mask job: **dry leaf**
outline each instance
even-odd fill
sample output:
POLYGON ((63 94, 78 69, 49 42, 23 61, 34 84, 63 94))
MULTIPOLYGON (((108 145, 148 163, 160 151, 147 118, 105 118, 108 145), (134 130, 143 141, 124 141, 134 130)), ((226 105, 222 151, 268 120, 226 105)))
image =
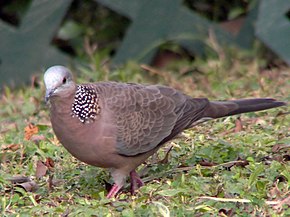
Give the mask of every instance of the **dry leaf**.
POLYGON ((39 130, 38 131, 38 127, 33 124, 30 123, 29 125, 25 127, 24 131, 25 131, 24 139, 26 140, 30 140, 33 135, 37 134, 39 130))
POLYGON ((22 175, 16 175, 10 178, 7 179, 10 181, 14 184, 20 183, 27 182, 31 181, 30 178, 22 175))
POLYGON ((281 150, 286 148, 290 148, 290 144, 275 144, 272 148, 272 152, 275 152, 273 153, 278 152, 281 150))
POLYGON ((277 188, 277 183, 275 183, 273 187, 270 189, 269 194, 271 198, 281 198, 282 193, 278 187, 277 188))
POLYGON ((202 166, 212 167, 210 166, 216 166, 217 164, 213 162, 209 162, 205 160, 203 160, 198 163, 202 166))
POLYGON ((46 160, 45 165, 49 168, 47 169, 52 170, 54 167, 54 162, 51 158, 47 157, 49 158, 46 158, 46 160))
POLYGON ((223 208, 218 211, 219 215, 219 216, 223 216, 228 217, 233 216, 234 212, 233 213, 233 209, 228 210, 223 208))
POLYGON ((236 166, 244 167, 248 165, 249 165, 249 161, 248 160, 240 159, 239 157, 238 161, 241 161, 234 164, 236 166))
POLYGON ((10 145, 6 145, 2 146, 2 150, 7 151, 15 151, 19 149, 20 148, 20 144, 8 144, 10 145))
POLYGON ((242 131, 243 129, 243 125, 240 117, 238 117, 235 122, 235 128, 234 132, 236 133, 242 131))
POLYGON ((41 195, 37 194, 34 196, 35 201, 38 203, 40 203, 41 199, 42 199, 41 195))
POLYGON ((289 154, 285 154, 284 156, 283 154, 283 161, 290 161, 290 155, 289 154))
POLYGON ((38 185, 28 177, 21 175, 17 175, 15 176, 14 176, 8 179, 10 181, 17 186, 22 188, 26 191, 29 192, 36 191, 38 189, 38 185))
POLYGON ((49 177, 47 181, 48 185, 48 189, 51 190, 53 190, 53 185, 54 187, 53 180, 53 175, 49 175, 49 177))
POLYGON ((285 112, 279 111, 277 115, 275 116, 277 117, 281 116, 288 115, 290 114, 290 112, 285 112))
POLYGON ((30 182, 26 182, 19 184, 15 185, 21 187, 26 191, 29 192, 33 192, 37 190, 38 189, 38 185, 33 181, 28 181, 30 182))
POLYGON ((36 171, 36 178, 38 179, 46 175, 48 169, 47 167, 42 161, 38 160, 37 162, 36 171))
POLYGON ((287 196, 287 197, 281 200, 276 201, 278 202, 277 204, 273 206, 273 209, 278 210, 276 211, 281 212, 283 208, 284 205, 287 205, 289 208, 290 202, 290 195, 287 196))

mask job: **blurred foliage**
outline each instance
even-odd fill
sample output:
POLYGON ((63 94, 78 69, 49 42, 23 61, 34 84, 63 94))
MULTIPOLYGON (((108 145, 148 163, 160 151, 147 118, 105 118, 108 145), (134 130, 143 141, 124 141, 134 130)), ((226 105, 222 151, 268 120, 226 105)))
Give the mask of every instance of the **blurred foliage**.
MULTIPOLYGON (((93 0, 82 1, 80 0, 73 0, 59 28, 55 33, 51 44, 72 56, 74 56, 77 63, 81 63, 83 67, 93 71, 97 68, 107 64, 111 56, 115 54, 123 39, 126 31, 129 27, 131 23, 129 19, 114 12, 93 0)), ((235 35, 241 26, 240 20, 253 9, 258 0, 234 0, 228 1, 224 0, 220 1, 200 0, 185 0, 181 2, 187 7, 205 18, 216 23, 227 26, 227 30, 232 31, 235 35)), ((153 63, 154 66, 161 67, 171 63, 178 64, 177 62, 181 60, 194 60, 196 57, 188 50, 175 43, 183 37, 169 41, 161 41, 155 45, 159 50, 156 54, 153 63)), ((28 9, 31 4, 32 0, 8 0, 0 2, 0 18, 13 25, 19 26, 28 9)), ((212 50, 205 50, 205 57, 215 57, 223 60, 230 57, 229 49, 218 43, 214 35, 211 35, 203 40, 212 50)), ((277 59, 275 55, 258 42, 256 42, 253 49, 250 52, 261 57, 266 61, 265 65, 269 67, 284 64, 277 59)), ((238 37, 238 41, 242 38, 247 43, 251 33, 245 32, 246 37, 238 37)), ((286 45, 283 50, 287 50, 286 45)), ((150 47, 147 49, 154 49, 150 47)), ((249 25, 252 25, 250 21, 249 25)))
POLYGON ((0 92, 2 89, 3 85, 15 86, 29 80, 32 74, 42 69, 46 65, 59 64, 63 64, 67 62, 68 57, 53 46, 51 46, 51 41, 61 22, 65 12, 70 4, 70 0, 65 1, 51 0, 33 0, 30 5, 29 8, 21 20, 19 27, 12 26, 0 20, 0 92))
POLYGON ((0 18, 9 23, 17 26, 20 24, 21 20, 21 19, 27 10, 31 2, 31 0, 6 0, 4 1, 0 1, 0 18))
POLYGON ((259 6, 259 15, 256 24, 256 33, 257 37, 267 45, 271 50, 277 54, 282 58, 290 65, 290 48, 289 44, 290 26, 290 21, 289 17, 290 9, 290 0, 281 2, 278 0, 268 0, 266 1, 262 1, 259 6))
MULTIPOLYGON (((58 32, 55 36, 53 43, 66 52, 82 59, 88 57, 88 52, 106 50, 108 55, 114 54, 124 35, 125 31, 128 27, 130 23, 128 19, 104 7, 92 0, 83 1, 81 0, 74 0, 69 9, 58 32)), ((247 13, 252 7, 256 1, 235 0, 229 1, 224 0, 220 1, 201 0, 197 1, 193 0, 185 0, 183 3, 189 8, 212 21, 218 22, 230 20, 237 18, 247 13)), ((32 0, 9 0, 0 2, 0 18, 10 23, 18 25, 32 0)))
POLYGON ((184 4, 201 15, 209 19, 210 20, 217 22, 226 21, 238 18, 239 17, 246 14, 252 8, 256 1, 257 0, 221 0, 217 1, 207 0, 198 0, 200 1, 192 0, 184 0, 184 4))
MULTIPOLYGON (((95 49, 100 50, 104 49, 108 51, 108 54, 114 54, 123 37, 126 30, 129 27, 130 21, 123 16, 119 15, 105 7, 102 6, 94 1, 88 1, 74 0, 72 5, 64 21, 64 25, 62 26, 61 31, 66 31, 70 36, 71 29, 66 27, 76 28, 80 30, 78 36, 72 37, 65 43, 71 48, 79 54, 78 57, 81 56, 86 55, 87 51, 85 51, 84 40, 89 41, 95 49), (65 26, 68 22, 71 26, 65 26), (88 38, 84 39, 84 36, 88 38)), ((193 0, 184 0, 184 5, 210 20, 217 22, 232 20, 244 15, 252 9, 256 1, 257 0, 249 1, 239 0, 225 1, 227 0, 219 1, 201 0, 197 1, 193 0)), ((59 34, 58 38, 66 40, 66 38, 59 34)), ((160 44, 163 48, 168 42, 160 44)), ((166 49, 171 49, 171 46, 166 49)), ((73 32, 72 35, 76 35, 73 32)))
POLYGON ((54 41, 60 48, 74 54, 79 58, 85 57, 88 53, 103 50, 108 51, 108 54, 113 54, 124 35, 125 31, 129 24, 129 20, 109 10, 93 1, 88 1, 74 0, 63 22, 63 24, 54 41))

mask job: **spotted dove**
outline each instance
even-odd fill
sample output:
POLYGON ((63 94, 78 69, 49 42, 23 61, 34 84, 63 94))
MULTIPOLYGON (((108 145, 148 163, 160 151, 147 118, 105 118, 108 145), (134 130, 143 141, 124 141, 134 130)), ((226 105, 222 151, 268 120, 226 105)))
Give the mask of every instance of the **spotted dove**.
POLYGON ((207 120, 243 113, 268 109, 285 105, 286 103, 268 98, 245 99, 225 101, 210 101, 206 98, 193 98, 169 87, 158 85, 147 85, 127 83, 107 82, 92 83, 77 85, 73 80, 71 72, 63 66, 53 66, 44 73, 44 80, 46 88, 46 99, 50 106, 50 116, 53 129, 58 139, 69 152, 79 160, 91 165, 110 169, 114 184, 107 197, 114 197, 123 186, 128 175, 131 177, 131 189, 132 191, 144 184, 134 170, 165 143, 174 138, 182 131, 207 120))

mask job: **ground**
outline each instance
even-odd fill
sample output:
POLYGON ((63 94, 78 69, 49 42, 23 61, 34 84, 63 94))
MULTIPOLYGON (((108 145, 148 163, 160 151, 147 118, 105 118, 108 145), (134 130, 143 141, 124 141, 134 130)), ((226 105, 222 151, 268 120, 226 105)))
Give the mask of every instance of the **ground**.
MULTIPOLYGON (((184 132, 176 139, 166 144, 161 150, 138 169, 146 185, 137 191, 135 195, 131 196, 127 185, 116 199, 106 199, 107 189, 113 183, 107 171, 84 164, 72 157, 60 144, 52 131, 47 107, 44 102, 44 87, 41 80, 31 85, 14 90, 5 88, 0 101, 0 148, 1 169, 0 174, 1 216, 8 216, 169 216, 211 216, 215 215, 228 216, 290 216, 290 162, 290 143, 289 130, 290 126, 289 107, 278 108, 265 111, 224 118, 202 124, 184 132)), ((257 97, 270 97, 285 101, 290 100, 290 68, 284 65, 268 67, 255 57, 241 56, 226 61, 220 58, 211 60, 198 60, 193 63, 181 62, 165 69, 159 69, 133 64, 129 64, 118 70, 110 72, 104 67, 93 73, 86 73, 90 70, 77 68, 83 73, 76 75, 78 82, 101 79, 149 83, 161 83, 177 88, 194 97, 206 97, 216 100, 257 97)))

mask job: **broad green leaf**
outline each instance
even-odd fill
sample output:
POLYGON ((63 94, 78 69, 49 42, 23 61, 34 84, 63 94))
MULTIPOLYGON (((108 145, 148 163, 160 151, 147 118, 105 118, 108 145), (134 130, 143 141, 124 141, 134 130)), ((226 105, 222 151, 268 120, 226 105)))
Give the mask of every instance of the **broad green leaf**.
POLYGON ((138 61, 147 63, 150 62, 156 53, 160 45, 169 41, 173 41, 192 52, 200 55, 204 53, 207 46, 205 40, 208 36, 209 29, 213 30, 218 40, 222 43, 226 43, 233 42, 233 37, 222 30, 215 24, 203 18, 187 8, 183 5, 181 0, 149 0, 145 1, 141 0, 130 1, 118 0, 95 0, 98 2, 131 19, 132 23, 128 30, 116 55, 114 58, 113 63, 118 64, 126 62, 133 59, 138 61))
POLYGON ((290 45, 289 41, 290 31, 290 20, 287 16, 287 12, 289 12, 290 8, 290 0, 264 0, 260 2, 257 22, 256 25, 256 33, 257 37, 263 41, 267 46, 277 54, 283 58, 290 65, 290 45))
POLYGON ((249 188, 255 184, 258 180, 259 175, 261 175, 261 174, 264 170, 264 165, 260 164, 258 164, 255 169, 254 172, 253 170, 249 178, 248 185, 249 188))
POLYGON ((65 64, 67 60, 64 54, 62 54, 50 45, 52 39, 67 9, 70 4, 71 0, 62 1, 54 0, 34 0, 23 19, 19 28, 12 27, 0 20, 0 88, 4 85, 15 85, 20 83, 27 82, 32 74, 38 72, 44 68, 54 64, 65 64))

